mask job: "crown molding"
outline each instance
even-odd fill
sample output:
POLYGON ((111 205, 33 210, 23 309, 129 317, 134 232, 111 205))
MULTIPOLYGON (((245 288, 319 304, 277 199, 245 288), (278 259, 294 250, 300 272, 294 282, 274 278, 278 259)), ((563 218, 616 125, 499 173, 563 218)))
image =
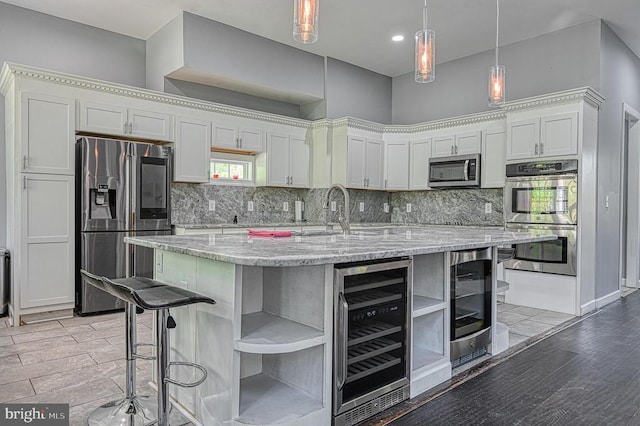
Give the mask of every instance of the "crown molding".
POLYGON ((492 111, 488 112, 467 115, 451 118, 438 120, 410 125, 393 125, 385 126, 385 132, 404 134, 410 134, 429 131, 481 123, 501 120, 507 117, 503 111, 492 111))
POLYGON ((0 89, 4 95, 10 78, 24 78, 43 81, 73 87, 137 99, 145 100, 177 106, 203 110, 210 112, 234 116, 239 118, 254 119, 282 125, 304 128, 309 128, 310 121, 283 116, 210 102, 139 88, 64 73, 56 72, 28 66, 11 63, 5 63, 0 76, 0 89))
POLYGON ((584 101, 597 108, 601 105, 605 98, 604 96, 589 86, 580 88, 557 92, 549 94, 527 98, 506 103, 501 108, 507 112, 512 112, 521 110, 534 109, 538 108, 584 101))

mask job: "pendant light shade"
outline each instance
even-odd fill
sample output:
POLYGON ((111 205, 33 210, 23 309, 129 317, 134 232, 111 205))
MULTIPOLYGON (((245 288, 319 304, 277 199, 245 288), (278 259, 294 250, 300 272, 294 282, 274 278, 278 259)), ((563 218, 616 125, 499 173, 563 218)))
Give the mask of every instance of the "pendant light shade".
POLYGON ((506 70, 504 65, 499 65, 498 58, 499 34, 499 0, 496 0, 496 36, 495 59, 495 65, 490 68, 488 84, 488 100, 491 107, 499 106, 505 103, 505 94, 506 70))
POLYGON ((505 103, 505 90, 506 74, 504 65, 495 65, 490 67, 489 80, 489 106, 499 106, 505 103))
POLYGON ((318 18, 319 0, 294 0, 294 17, 293 38, 298 42, 305 44, 314 43, 318 37, 318 18))
POLYGON ((416 32, 415 51, 415 81, 419 83, 425 83, 433 81, 435 78, 435 32, 427 28, 428 21, 426 0, 423 12, 423 30, 416 32))

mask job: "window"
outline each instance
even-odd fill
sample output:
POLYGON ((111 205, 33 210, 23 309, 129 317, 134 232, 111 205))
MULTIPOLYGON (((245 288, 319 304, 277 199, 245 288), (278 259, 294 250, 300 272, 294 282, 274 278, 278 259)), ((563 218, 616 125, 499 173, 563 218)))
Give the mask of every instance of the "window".
POLYGON ((213 152, 210 164, 210 178, 211 182, 230 183, 253 183, 254 157, 249 155, 232 154, 226 153, 213 152))

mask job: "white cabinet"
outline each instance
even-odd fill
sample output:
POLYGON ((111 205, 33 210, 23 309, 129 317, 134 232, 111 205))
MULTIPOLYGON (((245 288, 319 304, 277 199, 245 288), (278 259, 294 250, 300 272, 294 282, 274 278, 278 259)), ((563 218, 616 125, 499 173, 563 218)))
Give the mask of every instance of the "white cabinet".
POLYGON ((347 159, 347 187, 359 189, 383 189, 383 143, 382 141, 353 136, 348 136, 347 159))
POLYGON ((23 93, 21 100, 21 117, 22 139, 20 148, 21 172, 69 175, 74 175, 75 129, 75 100, 40 94, 23 93))
POLYGON ((520 120, 516 120, 508 122, 507 160, 528 159, 542 157, 573 156, 578 154, 578 112, 558 114, 520 120))
POLYGON ((481 132, 477 131, 472 131, 450 135, 436 136, 432 138, 432 157, 444 157, 456 155, 476 154, 481 152, 481 132))
POLYGON ((410 141, 409 154, 409 190, 423 190, 428 189, 428 181, 429 159, 431 155, 431 139, 423 139, 419 140, 414 140, 410 141))
POLYGON ((74 207, 75 203, 74 188, 74 176, 31 174, 23 174, 22 181, 20 254, 20 274, 13 279, 19 280, 20 308, 27 308, 72 303, 74 299, 74 269, 75 265, 74 250, 74 207))
POLYGON ((176 140, 174 152, 174 181, 179 182, 205 183, 209 182, 210 166, 211 128, 211 122, 189 118, 178 117, 176 120, 176 140))
POLYGON ((304 188, 310 187, 310 149, 304 138, 282 133, 274 133, 270 132, 267 136, 266 151, 256 157, 256 184, 263 186, 278 186, 304 188))
POLYGON ((263 130, 259 127, 242 124, 230 121, 214 122, 213 131, 213 138, 212 147, 217 148, 248 151, 255 152, 263 152, 263 130))
POLYGON ((80 102, 80 117, 79 130, 87 132, 111 135, 132 137, 151 140, 168 141, 173 141, 173 116, 164 113, 91 102, 80 102))
POLYGON ((483 131, 482 138, 481 169, 481 187, 486 188, 503 188, 505 184, 506 134, 503 129, 483 131))
POLYGON ((395 141, 391 142, 385 142, 385 153, 384 157, 385 163, 385 173, 384 188, 390 190, 407 190, 409 185, 409 168, 407 167, 409 163, 409 141, 395 141))

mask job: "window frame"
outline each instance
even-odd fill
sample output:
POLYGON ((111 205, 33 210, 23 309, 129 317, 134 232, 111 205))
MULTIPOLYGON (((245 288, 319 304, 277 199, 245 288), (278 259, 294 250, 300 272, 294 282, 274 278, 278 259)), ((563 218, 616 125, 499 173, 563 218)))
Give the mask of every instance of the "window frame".
POLYGON ((210 184, 220 185, 241 186, 255 186, 255 156, 244 154, 238 154, 212 151, 210 156, 209 173, 209 180, 210 184), (232 164, 235 163, 245 163, 248 167, 247 173, 251 176, 247 179, 218 178, 214 180, 213 176, 213 167, 215 162, 232 164))

